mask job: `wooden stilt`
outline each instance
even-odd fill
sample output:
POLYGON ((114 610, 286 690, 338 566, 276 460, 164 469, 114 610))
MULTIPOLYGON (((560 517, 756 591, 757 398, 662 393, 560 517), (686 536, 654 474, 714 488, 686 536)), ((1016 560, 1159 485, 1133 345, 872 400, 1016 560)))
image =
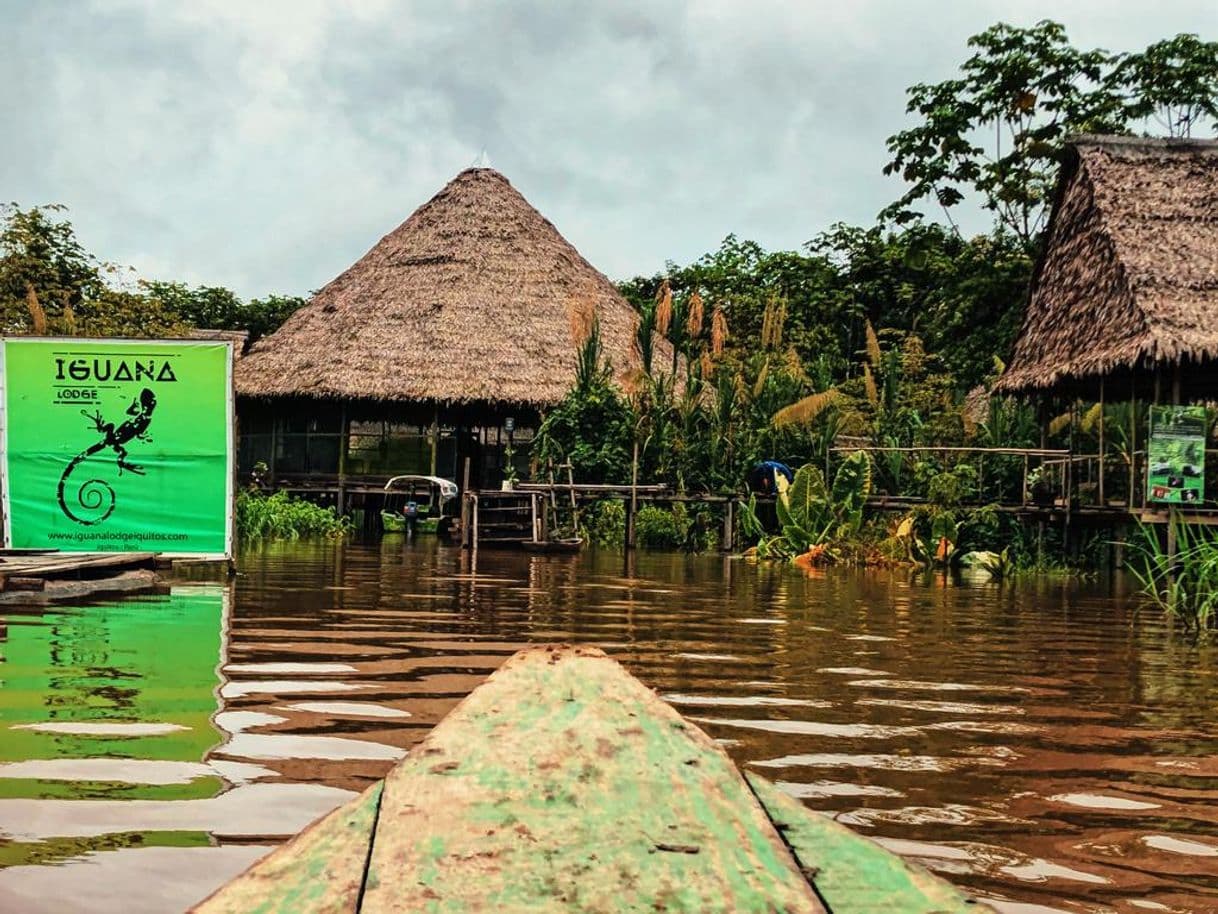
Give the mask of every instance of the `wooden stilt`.
POLYGON ((345 401, 341 408, 340 420, 341 436, 339 444, 338 465, 337 513, 341 516, 346 513, 346 468, 350 434, 349 431, 350 425, 345 401))
POLYGON ((629 552, 635 548, 635 520, 637 512, 637 500, 638 454, 638 445, 637 438, 633 445, 631 486, 630 499, 626 514, 625 549, 629 552))
POLYGON ((1098 445, 1099 457, 1097 483, 1098 487, 1098 501, 1101 506, 1106 505, 1105 479, 1105 389, 1104 379, 1102 377, 1100 381, 1099 404, 1098 445))
POLYGON ((430 475, 435 476, 437 472, 438 440, 438 405, 436 405, 433 414, 433 420, 430 431, 430 475))
POLYGON ((1131 374, 1129 425, 1129 484, 1128 507, 1132 511, 1139 500, 1137 496, 1137 473, 1136 469, 1137 459, 1137 397, 1136 376, 1131 374))
POLYGON ((728 553, 732 552, 734 548, 734 511, 735 503, 734 499, 729 498, 725 504, 725 508, 722 534, 721 541, 721 548, 723 552, 728 553))

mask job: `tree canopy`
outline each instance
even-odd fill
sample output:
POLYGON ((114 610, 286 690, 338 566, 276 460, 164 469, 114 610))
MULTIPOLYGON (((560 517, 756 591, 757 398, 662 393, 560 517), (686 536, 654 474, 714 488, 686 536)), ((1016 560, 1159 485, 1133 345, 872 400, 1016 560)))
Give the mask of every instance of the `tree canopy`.
POLYGON ((1126 54, 1074 47, 1061 23, 1044 20, 1027 29, 1000 23, 968 39, 973 54, 961 64, 958 76, 936 83, 918 83, 907 90, 907 112, 915 117, 915 124, 888 137, 889 160, 884 173, 900 175, 910 187, 880 215, 902 223, 918 216, 917 204, 929 201, 951 223, 953 210, 972 196, 993 213, 998 223, 1032 250, 1043 228, 1065 139, 1075 133, 1124 134, 1153 119, 1171 136, 1188 136, 1203 117, 1218 119, 1218 44, 1186 33, 1151 45, 1141 53, 1126 54))
POLYGON ((248 331, 252 340, 275 330, 304 300, 298 297, 273 295, 244 302, 227 288, 203 286, 192 289, 178 282, 130 281, 130 271, 102 261, 82 247, 62 205, 39 206, 23 209, 12 203, 0 210, 0 332, 13 335, 40 334, 130 337, 170 337, 183 335, 192 328, 248 331))

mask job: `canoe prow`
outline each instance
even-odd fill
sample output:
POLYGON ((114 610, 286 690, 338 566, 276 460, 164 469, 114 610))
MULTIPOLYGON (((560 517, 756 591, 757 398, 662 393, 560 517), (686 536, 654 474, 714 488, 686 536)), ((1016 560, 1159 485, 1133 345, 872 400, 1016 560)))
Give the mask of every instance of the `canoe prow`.
POLYGON ((402 911, 665 912, 902 912, 946 914, 986 911, 955 888, 786 796, 760 778, 745 779, 720 747, 601 651, 590 647, 546 646, 521 650, 447 715, 384 781, 317 822, 194 908, 195 914, 385 914, 402 911))

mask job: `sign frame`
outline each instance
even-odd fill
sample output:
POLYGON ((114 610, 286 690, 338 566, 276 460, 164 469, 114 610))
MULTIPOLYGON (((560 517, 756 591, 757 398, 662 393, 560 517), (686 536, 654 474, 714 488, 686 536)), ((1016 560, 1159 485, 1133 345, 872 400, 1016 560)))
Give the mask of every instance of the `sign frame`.
MULTIPOLYGON (((236 455, 236 417, 234 379, 236 352, 234 340, 223 338, 152 338, 146 339, 95 337, 0 336, 0 518, 2 522, 2 542, 5 549, 14 548, 13 542, 9 456, 11 452, 9 444, 10 418, 8 404, 10 386, 8 377, 7 348, 10 343, 47 343, 63 345, 98 343, 113 347, 139 346, 207 347, 225 349, 225 387, 224 410, 225 444, 225 488, 224 553, 212 552, 113 549, 105 552, 154 551, 168 558, 185 558, 230 561, 234 558, 236 455)), ((98 551, 82 548, 58 548, 63 553, 94 553, 98 551)))

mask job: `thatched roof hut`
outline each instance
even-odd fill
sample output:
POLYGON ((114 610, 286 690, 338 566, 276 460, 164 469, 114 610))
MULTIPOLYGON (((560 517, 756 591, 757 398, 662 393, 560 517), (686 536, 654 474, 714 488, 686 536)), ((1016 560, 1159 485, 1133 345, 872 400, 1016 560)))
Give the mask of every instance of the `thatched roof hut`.
POLYGON ((620 375, 639 364, 633 345, 638 315, 606 277, 591 266, 499 172, 485 167, 464 171, 313 298, 274 333, 256 343, 236 368, 236 390, 246 398, 302 398, 380 403, 543 408, 560 400, 572 384, 575 365, 575 334, 583 316, 594 312, 599 319, 604 349, 620 375))
POLYGON ((1108 379, 1110 393, 1147 387, 1157 375, 1175 381, 1196 396, 1211 395, 1218 379, 1213 360, 1218 359, 1218 142, 1086 136, 1070 143, 1059 181, 1044 251, 1035 271, 1025 318, 1007 370, 995 387, 1001 393, 1065 393, 1094 396, 1100 380, 1108 379))

